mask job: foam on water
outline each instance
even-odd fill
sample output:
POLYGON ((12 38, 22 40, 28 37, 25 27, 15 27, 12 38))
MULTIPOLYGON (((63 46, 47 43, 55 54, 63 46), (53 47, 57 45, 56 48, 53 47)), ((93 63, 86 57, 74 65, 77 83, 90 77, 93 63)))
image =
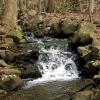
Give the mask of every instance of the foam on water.
MULTIPOLYGON (((51 44, 52 45, 48 48, 45 48, 45 43, 43 43, 43 42, 39 40, 38 43, 40 46, 40 52, 39 50, 40 54, 39 59, 37 63, 37 65, 42 75, 42 78, 37 79, 32 81, 28 81, 26 84, 25 88, 28 88, 36 84, 37 84, 53 81, 59 81, 72 80, 78 78, 78 74, 77 67, 73 59, 75 58, 75 55, 71 53, 71 52, 67 50, 66 46, 61 47, 62 45, 61 43, 60 45, 58 44, 55 48, 55 46, 51 44)), ((53 40, 48 40, 49 42, 53 40)), ((64 42, 63 45, 65 45, 64 42)))

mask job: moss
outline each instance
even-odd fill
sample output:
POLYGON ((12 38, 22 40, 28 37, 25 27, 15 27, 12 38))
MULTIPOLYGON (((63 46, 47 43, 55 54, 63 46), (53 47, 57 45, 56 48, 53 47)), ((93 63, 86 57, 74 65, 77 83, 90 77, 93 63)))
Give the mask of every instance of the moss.
MULTIPOLYGON (((22 32, 21 31, 17 29, 12 29, 14 30, 10 30, 9 34, 5 37, 10 38, 12 38, 15 43, 19 43, 23 41, 24 37, 22 32)), ((24 42, 25 42, 25 41, 24 40, 24 42)))
POLYGON ((77 92, 74 96, 72 100, 90 100, 93 94, 93 92, 91 91, 84 91, 80 92, 77 92))
POLYGON ((91 44, 93 39, 96 37, 96 33, 95 32, 96 30, 96 26, 94 24, 87 22, 84 22, 80 23, 80 24, 77 31, 72 39, 72 43, 80 43, 82 45, 83 44, 88 45, 86 44, 91 44))

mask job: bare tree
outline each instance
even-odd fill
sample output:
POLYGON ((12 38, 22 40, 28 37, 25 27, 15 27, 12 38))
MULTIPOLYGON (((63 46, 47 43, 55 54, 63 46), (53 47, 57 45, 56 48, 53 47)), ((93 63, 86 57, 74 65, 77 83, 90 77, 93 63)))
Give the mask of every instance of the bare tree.
POLYGON ((5 26, 8 26, 14 28, 12 27, 16 27, 17 23, 17 0, 5 0, 5 5, 2 18, 2 21, 5 26))
POLYGON ((91 15, 93 14, 95 6, 95 4, 94 0, 89 0, 89 17, 91 22, 92 20, 91 15))

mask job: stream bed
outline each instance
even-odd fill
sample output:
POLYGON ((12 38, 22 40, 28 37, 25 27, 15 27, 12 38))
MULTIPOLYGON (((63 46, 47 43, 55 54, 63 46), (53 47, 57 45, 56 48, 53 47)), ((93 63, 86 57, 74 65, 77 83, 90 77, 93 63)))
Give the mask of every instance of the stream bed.
MULTIPOLYGON (((31 36, 31 37, 26 36, 27 40, 32 42, 36 44, 37 47, 38 45, 39 51, 39 58, 37 62, 37 66, 42 75, 42 77, 38 79, 34 80, 30 80, 25 83, 25 84, 20 90, 11 92, 6 95, 8 96, 0 97, 0 100, 70 100, 71 95, 77 91, 84 86, 82 85, 86 83, 89 81, 80 80, 78 75, 79 73, 77 69, 77 55, 73 52, 72 52, 71 48, 68 47, 68 40, 66 39, 57 39, 51 38, 37 39, 31 36)), ((29 51, 31 51, 30 49, 29 51)))
POLYGON ((14 92, 15 91, 8 93, 9 94, 3 97, 0 97, 0 100, 70 100, 70 98, 75 91, 77 91, 82 88, 86 84, 90 82, 89 80, 74 80, 72 81, 56 81, 44 83, 42 84, 43 83, 39 84, 36 84, 30 88, 26 89, 19 90, 14 92))

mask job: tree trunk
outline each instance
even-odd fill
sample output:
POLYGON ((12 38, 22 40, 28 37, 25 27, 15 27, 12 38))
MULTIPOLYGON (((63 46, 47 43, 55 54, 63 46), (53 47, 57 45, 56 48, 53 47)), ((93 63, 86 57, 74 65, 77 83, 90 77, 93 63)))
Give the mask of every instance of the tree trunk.
POLYGON ((91 13, 93 13, 94 12, 95 4, 94 0, 90 0, 89 11, 91 13))
POLYGON ((47 9, 46 11, 50 13, 53 13, 55 10, 55 0, 48 0, 47 9))
POLYGON ((92 15, 94 11, 94 6, 95 8, 94 4, 95 6, 94 1, 95 0, 90 0, 89 3, 89 19, 91 23, 92 19, 92 15))
POLYGON ((38 14, 41 15, 41 0, 38 0, 38 14))
POLYGON ((17 0, 5 0, 5 5, 3 13, 2 20, 3 24, 7 27, 12 28, 16 27, 17 23, 17 0))

